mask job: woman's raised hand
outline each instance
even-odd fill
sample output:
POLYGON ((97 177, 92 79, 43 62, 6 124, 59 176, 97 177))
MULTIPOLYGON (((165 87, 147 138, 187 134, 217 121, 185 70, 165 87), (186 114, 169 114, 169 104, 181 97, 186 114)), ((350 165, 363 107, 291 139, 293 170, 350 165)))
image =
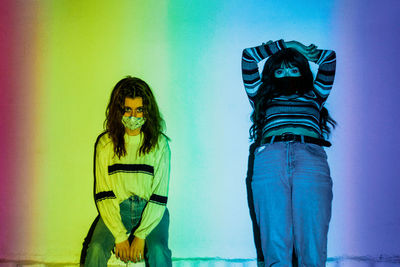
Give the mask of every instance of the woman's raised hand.
POLYGON ((288 49, 289 48, 293 48, 297 50, 297 51, 301 53, 306 57, 308 61, 310 61, 314 62, 318 60, 319 51, 317 50, 317 46, 313 44, 308 45, 310 46, 305 46, 305 45, 297 41, 289 41, 285 43, 288 49))

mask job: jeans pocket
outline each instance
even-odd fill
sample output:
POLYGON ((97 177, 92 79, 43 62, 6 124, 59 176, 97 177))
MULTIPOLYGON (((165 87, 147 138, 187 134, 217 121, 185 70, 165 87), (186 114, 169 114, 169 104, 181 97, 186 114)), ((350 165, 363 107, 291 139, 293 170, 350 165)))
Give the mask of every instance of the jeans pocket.
POLYGON ((257 156, 267 149, 267 148, 269 144, 264 144, 256 148, 254 152, 254 156, 257 156))
POLYGON ((306 143, 305 146, 305 148, 311 155, 324 158, 325 159, 327 159, 327 155, 323 147, 315 144, 310 143, 306 143))

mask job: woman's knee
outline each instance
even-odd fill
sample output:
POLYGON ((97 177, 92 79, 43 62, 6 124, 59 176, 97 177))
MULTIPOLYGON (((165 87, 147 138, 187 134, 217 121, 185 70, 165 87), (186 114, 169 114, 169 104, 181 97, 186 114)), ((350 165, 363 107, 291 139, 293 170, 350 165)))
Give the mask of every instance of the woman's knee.
POLYGON ((100 253, 104 251, 103 246, 101 243, 97 242, 92 242, 89 244, 88 251, 92 251, 94 253, 100 253))
POLYGON ((164 244, 152 244, 152 246, 147 246, 146 257, 147 260, 150 266, 171 266, 172 263, 171 258, 172 254, 170 249, 164 244))
POLYGON ((166 233, 162 233, 165 231, 158 231, 150 234, 146 239, 146 248, 149 255, 161 255, 166 253, 170 253, 170 251, 168 247, 168 236, 166 233))
POLYGON ((167 244, 165 243, 154 243, 146 247, 149 254, 158 254, 168 252, 170 251, 167 244))
POLYGON ((99 242, 91 242, 88 247, 87 254, 85 262, 86 265, 88 262, 89 261, 93 262, 98 262, 99 260, 103 260, 107 261, 110 256, 111 256, 111 251, 107 251, 109 250, 103 246, 105 245, 99 242))
POLYGON ((156 245, 162 243, 168 243, 169 227, 169 215, 168 210, 166 210, 163 216, 163 217, 159 223, 153 230, 146 238, 146 243, 156 245))

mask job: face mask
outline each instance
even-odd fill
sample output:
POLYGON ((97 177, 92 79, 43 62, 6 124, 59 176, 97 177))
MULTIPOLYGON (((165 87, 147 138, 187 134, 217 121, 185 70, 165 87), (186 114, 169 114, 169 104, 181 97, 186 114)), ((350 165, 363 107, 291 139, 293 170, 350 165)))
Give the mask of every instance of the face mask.
POLYGON ((122 122, 125 127, 131 130, 134 130, 142 126, 145 122, 145 118, 142 117, 138 118, 133 116, 129 117, 123 116, 122 118, 122 122))
POLYGON ((281 95, 303 94, 309 90, 305 89, 304 81, 303 77, 299 76, 301 77, 290 77, 274 78, 274 81, 276 86, 276 90, 277 90, 276 94, 281 95))

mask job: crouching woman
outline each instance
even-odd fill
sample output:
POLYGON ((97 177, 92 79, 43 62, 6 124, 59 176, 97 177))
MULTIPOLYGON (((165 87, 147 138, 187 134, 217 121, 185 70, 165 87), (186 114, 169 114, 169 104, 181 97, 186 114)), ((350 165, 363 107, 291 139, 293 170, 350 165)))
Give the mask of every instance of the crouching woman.
POLYGON ((112 92, 106 112, 105 131, 97 138, 95 149, 94 169, 95 181, 94 191, 96 205, 100 216, 96 219, 86 240, 87 251, 83 251, 81 258, 84 262, 84 266, 106 266, 113 249, 117 258, 125 262, 137 262, 145 260, 147 266, 154 267, 172 266, 171 259, 171 252, 168 246, 169 213, 166 207, 169 181, 170 165, 170 151, 167 137, 162 133, 164 123, 153 94, 150 88, 143 80, 128 76, 117 83, 112 92))

